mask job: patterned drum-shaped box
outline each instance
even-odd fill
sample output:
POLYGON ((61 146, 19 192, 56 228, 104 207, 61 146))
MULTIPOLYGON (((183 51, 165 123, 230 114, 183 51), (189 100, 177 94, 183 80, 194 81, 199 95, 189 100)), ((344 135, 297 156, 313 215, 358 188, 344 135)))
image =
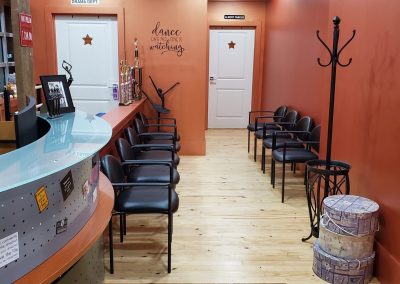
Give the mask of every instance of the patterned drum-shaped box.
POLYGON ((343 235, 356 236, 372 235, 379 229, 378 216, 379 205, 375 202, 363 197, 351 195, 333 195, 324 199, 323 206, 324 213, 321 220, 327 230, 343 235))
POLYGON ((316 275, 322 279, 330 283, 351 284, 357 283, 360 284, 369 282, 372 277, 375 254, 374 251, 371 256, 361 259, 344 259, 333 256, 325 252, 319 247, 318 242, 314 242, 314 253, 313 270, 316 275))
POLYGON ((328 230, 325 226, 321 221, 320 225, 319 238, 317 241, 320 248, 327 253, 333 256, 346 259, 361 259, 370 256, 373 252, 374 235, 373 234, 362 236, 357 237, 339 234, 328 230))

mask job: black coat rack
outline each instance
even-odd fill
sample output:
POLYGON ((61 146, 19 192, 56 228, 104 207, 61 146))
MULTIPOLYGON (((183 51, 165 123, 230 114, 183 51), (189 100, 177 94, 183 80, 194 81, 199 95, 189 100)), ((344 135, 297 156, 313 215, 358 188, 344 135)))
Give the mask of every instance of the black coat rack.
POLYGON ((333 32, 333 46, 331 50, 321 38, 318 29, 316 33, 318 39, 323 45, 329 53, 330 57, 330 61, 326 64, 321 63, 321 58, 317 59, 318 64, 323 67, 331 66, 331 78, 330 93, 329 110, 326 160, 314 160, 306 163, 307 171, 307 197, 310 219, 311 231, 309 236, 301 240, 305 241, 314 236, 319 237, 319 226, 322 203, 323 199, 328 196, 341 193, 350 194, 350 183, 348 173, 351 167, 346 163, 338 161, 332 161, 331 157, 332 135, 333 129, 334 109, 336 78, 336 72, 337 66, 346 67, 352 63, 351 57, 346 64, 341 63, 340 56, 343 51, 354 38, 356 33, 355 29, 349 40, 338 50, 339 37, 340 31, 339 25, 341 21, 339 17, 335 16, 333 20, 334 27, 333 32), (323 195, 321 200, 321 185, 324 189, 323 195))

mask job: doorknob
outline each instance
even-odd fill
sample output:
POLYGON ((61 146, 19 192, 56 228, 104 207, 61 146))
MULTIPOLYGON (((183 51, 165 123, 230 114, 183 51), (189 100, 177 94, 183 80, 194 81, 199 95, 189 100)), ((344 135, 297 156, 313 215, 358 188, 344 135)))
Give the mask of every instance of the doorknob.
POLYGON ((212 81, 214 81, 216 79, 212 76, 210 76, 209 80, 212 81))

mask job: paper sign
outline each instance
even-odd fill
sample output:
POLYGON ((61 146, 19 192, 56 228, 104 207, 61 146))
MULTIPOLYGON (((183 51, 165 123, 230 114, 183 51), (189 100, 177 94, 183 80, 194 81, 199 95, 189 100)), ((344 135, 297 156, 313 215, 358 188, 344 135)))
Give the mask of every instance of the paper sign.
POLYGON ((32 47, 32 16, 28 14, 22 13, 19 14, 20 35, 20 42, 21 46, 26 47, 32 47))
POLYGON ((86 199, 89 193, 89 184, 88 180, 87 180, 82 187, 82 194, 84 199, 86 199))
POLYGON ((65 219, 61 220, 56 223, 56 234, 59 234, 65 232, 67 230, 68 220, 66 217, 65 219))
POLYGON ((18 259, 19 257, 18 231, 0 240, 0 267, 2 267, 18 259))
POLYGON ((97 198, 97 187, 95 187, 93 191, 93 196, 92 201, 94 204, 97 198))
POLYGON ((63 197, 64 201, 67 199, 73 190, 74 189, 74 185, 71 171, 69 171, 67 175, 61 180, 60 184, 63 197))
POLYGON ((100 4, 100 0, 71 0, 71 5, 98 5, 100 4))
POLYGON ((44 211, 47 207, 49 203, 47 195, 45 188, 45 186, 42 186, 35 194, 36 201, 38 206, 39 210, 40 213, 44 211))

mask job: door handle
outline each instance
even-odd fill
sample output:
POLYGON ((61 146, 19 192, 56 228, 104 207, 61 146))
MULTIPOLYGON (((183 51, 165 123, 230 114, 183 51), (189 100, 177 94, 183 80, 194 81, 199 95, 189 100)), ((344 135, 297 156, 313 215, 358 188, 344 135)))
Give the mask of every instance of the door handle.
POLYGON ((209 80, 212 81, 216 80, 212 75, 211 77, 210 75, 209 80))

